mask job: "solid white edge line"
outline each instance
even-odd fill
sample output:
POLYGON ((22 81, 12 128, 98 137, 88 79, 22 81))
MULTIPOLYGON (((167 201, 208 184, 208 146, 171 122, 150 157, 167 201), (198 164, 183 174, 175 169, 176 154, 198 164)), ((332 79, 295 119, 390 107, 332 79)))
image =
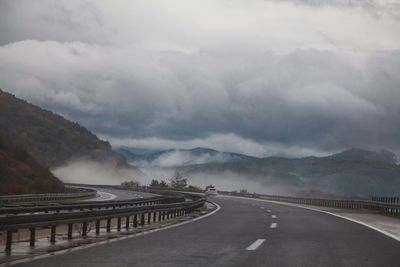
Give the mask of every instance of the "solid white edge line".
MULTIPOLYGON (((361 221, 341 215, 332 213, 327 211, 320 210, 315 208, 308 207, 295 205, 296 204, 281 202, 262 199, 259 199, 243 197, 237 197, 238 198, 260 201, 278 204, 295 207, 306 209, 314 211, 323 213, 337 217, 356 223, 362 225, 378 232, 382 234, 395 240, 400 242, 400 237, 397 236, 390 233, 386 231, 375 227, 371 225, 361 221)), ((235 197, 237 196, 226 196, 229 197, 235 197)))
POLYGON ((256 241, 251 244, 251 245, 246 248, 246 250, 255 250, 266 240, 264 239, 257 239, 256 241))
POLYGON ((122 240, 129 239, 139 236, 148 234, 173 228, 200 220, 212 215, 220 210, 222 208, 216 203, 211 201, 207 201, 218 207, 216 209, 209 213, 190 220, 175 224, 160 228, 150 230, 130 235, 116 238, 102 241, 86 245, 71 248, 62 250, 41 255, 26 258, 5 263, 0 264, 0 267, 9 266, 26 262, 29 262, 49 257, 64 254, 70 252, 84 249, 97 246, 122 240))
POLYGON ((277 227, 277 223, 271 223, 270 228, 276 228, 277 227))

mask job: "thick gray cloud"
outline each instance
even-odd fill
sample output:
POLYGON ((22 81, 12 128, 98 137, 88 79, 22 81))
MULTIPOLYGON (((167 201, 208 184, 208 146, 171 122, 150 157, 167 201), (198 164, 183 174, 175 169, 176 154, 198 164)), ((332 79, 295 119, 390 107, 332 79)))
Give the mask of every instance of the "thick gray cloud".
POLYGON ((107 42, 106 34, 114 32, 112 28, 107 28, 104 23, 101 17, 101 11, 88 2, 72 0, 68 1, 60 1, 44 0, 36 2, 23 0, 18 0, 14 1, 0 1, 0 44, 4 44, 29 39, 44 41, 47 40, 56 40, 64 42, 81 40, 90 43, 103 43, 107 42))
POLYGON ((369 1, 368 5, 355 2, 349 9, 342 0, 329 4, 325 1, 256 1, 245 4, 235 1, 207 1, 201 6, 183 1, 179 12, 171 4, 160 8, 153 2, 136 1, 122 8, 101 2, 61 2, 43 1, 31 11, 29 1, 26 8, 17 9, 22 3, 1 2, 3 14, 0 20, 11 28, 2 27, 0 54, 0 87, 17 95, 81 123, 116 145, 125 145, 158 148, 206 146, 228 151, 242 152, 256 155, 273 154, 299 155, 327 153, 350 147, 385 148, 400 152, 400 70, 399 23, 393 14, 398 11, 398 6, 392 3, 392 13, 382 12, 388 8, 379 1, 369 1), (23 28, 25 15, 30 27, 23 28), (336 25, 331 24, 338 19, 344 20, 336 25), (370 15, 372 10, 380 16, 370 15), (274 14, 285 11, 280 17, 274 14), (208 21, 203 14, 210 14, 208 21))

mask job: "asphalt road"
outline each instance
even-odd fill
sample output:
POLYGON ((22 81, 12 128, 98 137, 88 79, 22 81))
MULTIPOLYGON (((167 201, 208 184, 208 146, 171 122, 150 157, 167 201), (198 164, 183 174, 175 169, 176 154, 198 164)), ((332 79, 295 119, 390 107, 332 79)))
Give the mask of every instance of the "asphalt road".
POLYGON ((120 241, 54 256, 18 265, 19 266, 75 266, 181 266, 342 266, 400 266, 400 243, 373 230, 346 220, 325 214, 300 208, 253 200, 237 199, 225 197, 217 197, 213 200, 221 206, 221 210, 213 215, 197 221, 177 227, 120 241))
POLYGON ((157 195, 145 192, 142 192, 123 190, 104 188, 96 188, 86 187, 92 189, 97 190, 97 193, 98 197, 89 199, 82 201, 101 201, 116 200, 120 200, 137 199, 146 198, 155 196, 157 195))

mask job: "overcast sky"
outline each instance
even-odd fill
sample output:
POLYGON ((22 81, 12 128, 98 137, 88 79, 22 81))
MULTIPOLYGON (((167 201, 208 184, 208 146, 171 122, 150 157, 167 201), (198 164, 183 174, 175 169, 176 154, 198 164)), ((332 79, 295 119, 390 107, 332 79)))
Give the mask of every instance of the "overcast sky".
POLYGON ((188 148, 201 146, 259 156, 268 155, 285 155, 289 156, 322 155, 352 147, 372 149, 385 148, 400 153, 400 3, 396 0, 277 0, 129 1, 38 1, 0 0, 0 88, 82 124, 115 146, 158 149, 169 148, 188 148))

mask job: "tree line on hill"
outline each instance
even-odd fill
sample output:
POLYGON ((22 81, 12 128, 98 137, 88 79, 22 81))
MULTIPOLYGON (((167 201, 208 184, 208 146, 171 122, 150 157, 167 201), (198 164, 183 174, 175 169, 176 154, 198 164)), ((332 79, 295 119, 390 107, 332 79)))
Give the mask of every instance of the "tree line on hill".
MULTIPOLYGON (((191 185, 188 184, 188 179, 183 177, 179 171, 176 171, 172 177, 168 181, 161 179, 160 181, 156 179, 152 179, 149 185, 149 187, 156 188, 163 188, 168 189, 166 188, 177 190, 203 191, 203 190, 199 187, 191 185)), ((135 180, 130 180, 132 181, 125 181, 121 183, 121 186, 128 187, 137 187, 141 186, 140 182, 139 182, 135 180)))

